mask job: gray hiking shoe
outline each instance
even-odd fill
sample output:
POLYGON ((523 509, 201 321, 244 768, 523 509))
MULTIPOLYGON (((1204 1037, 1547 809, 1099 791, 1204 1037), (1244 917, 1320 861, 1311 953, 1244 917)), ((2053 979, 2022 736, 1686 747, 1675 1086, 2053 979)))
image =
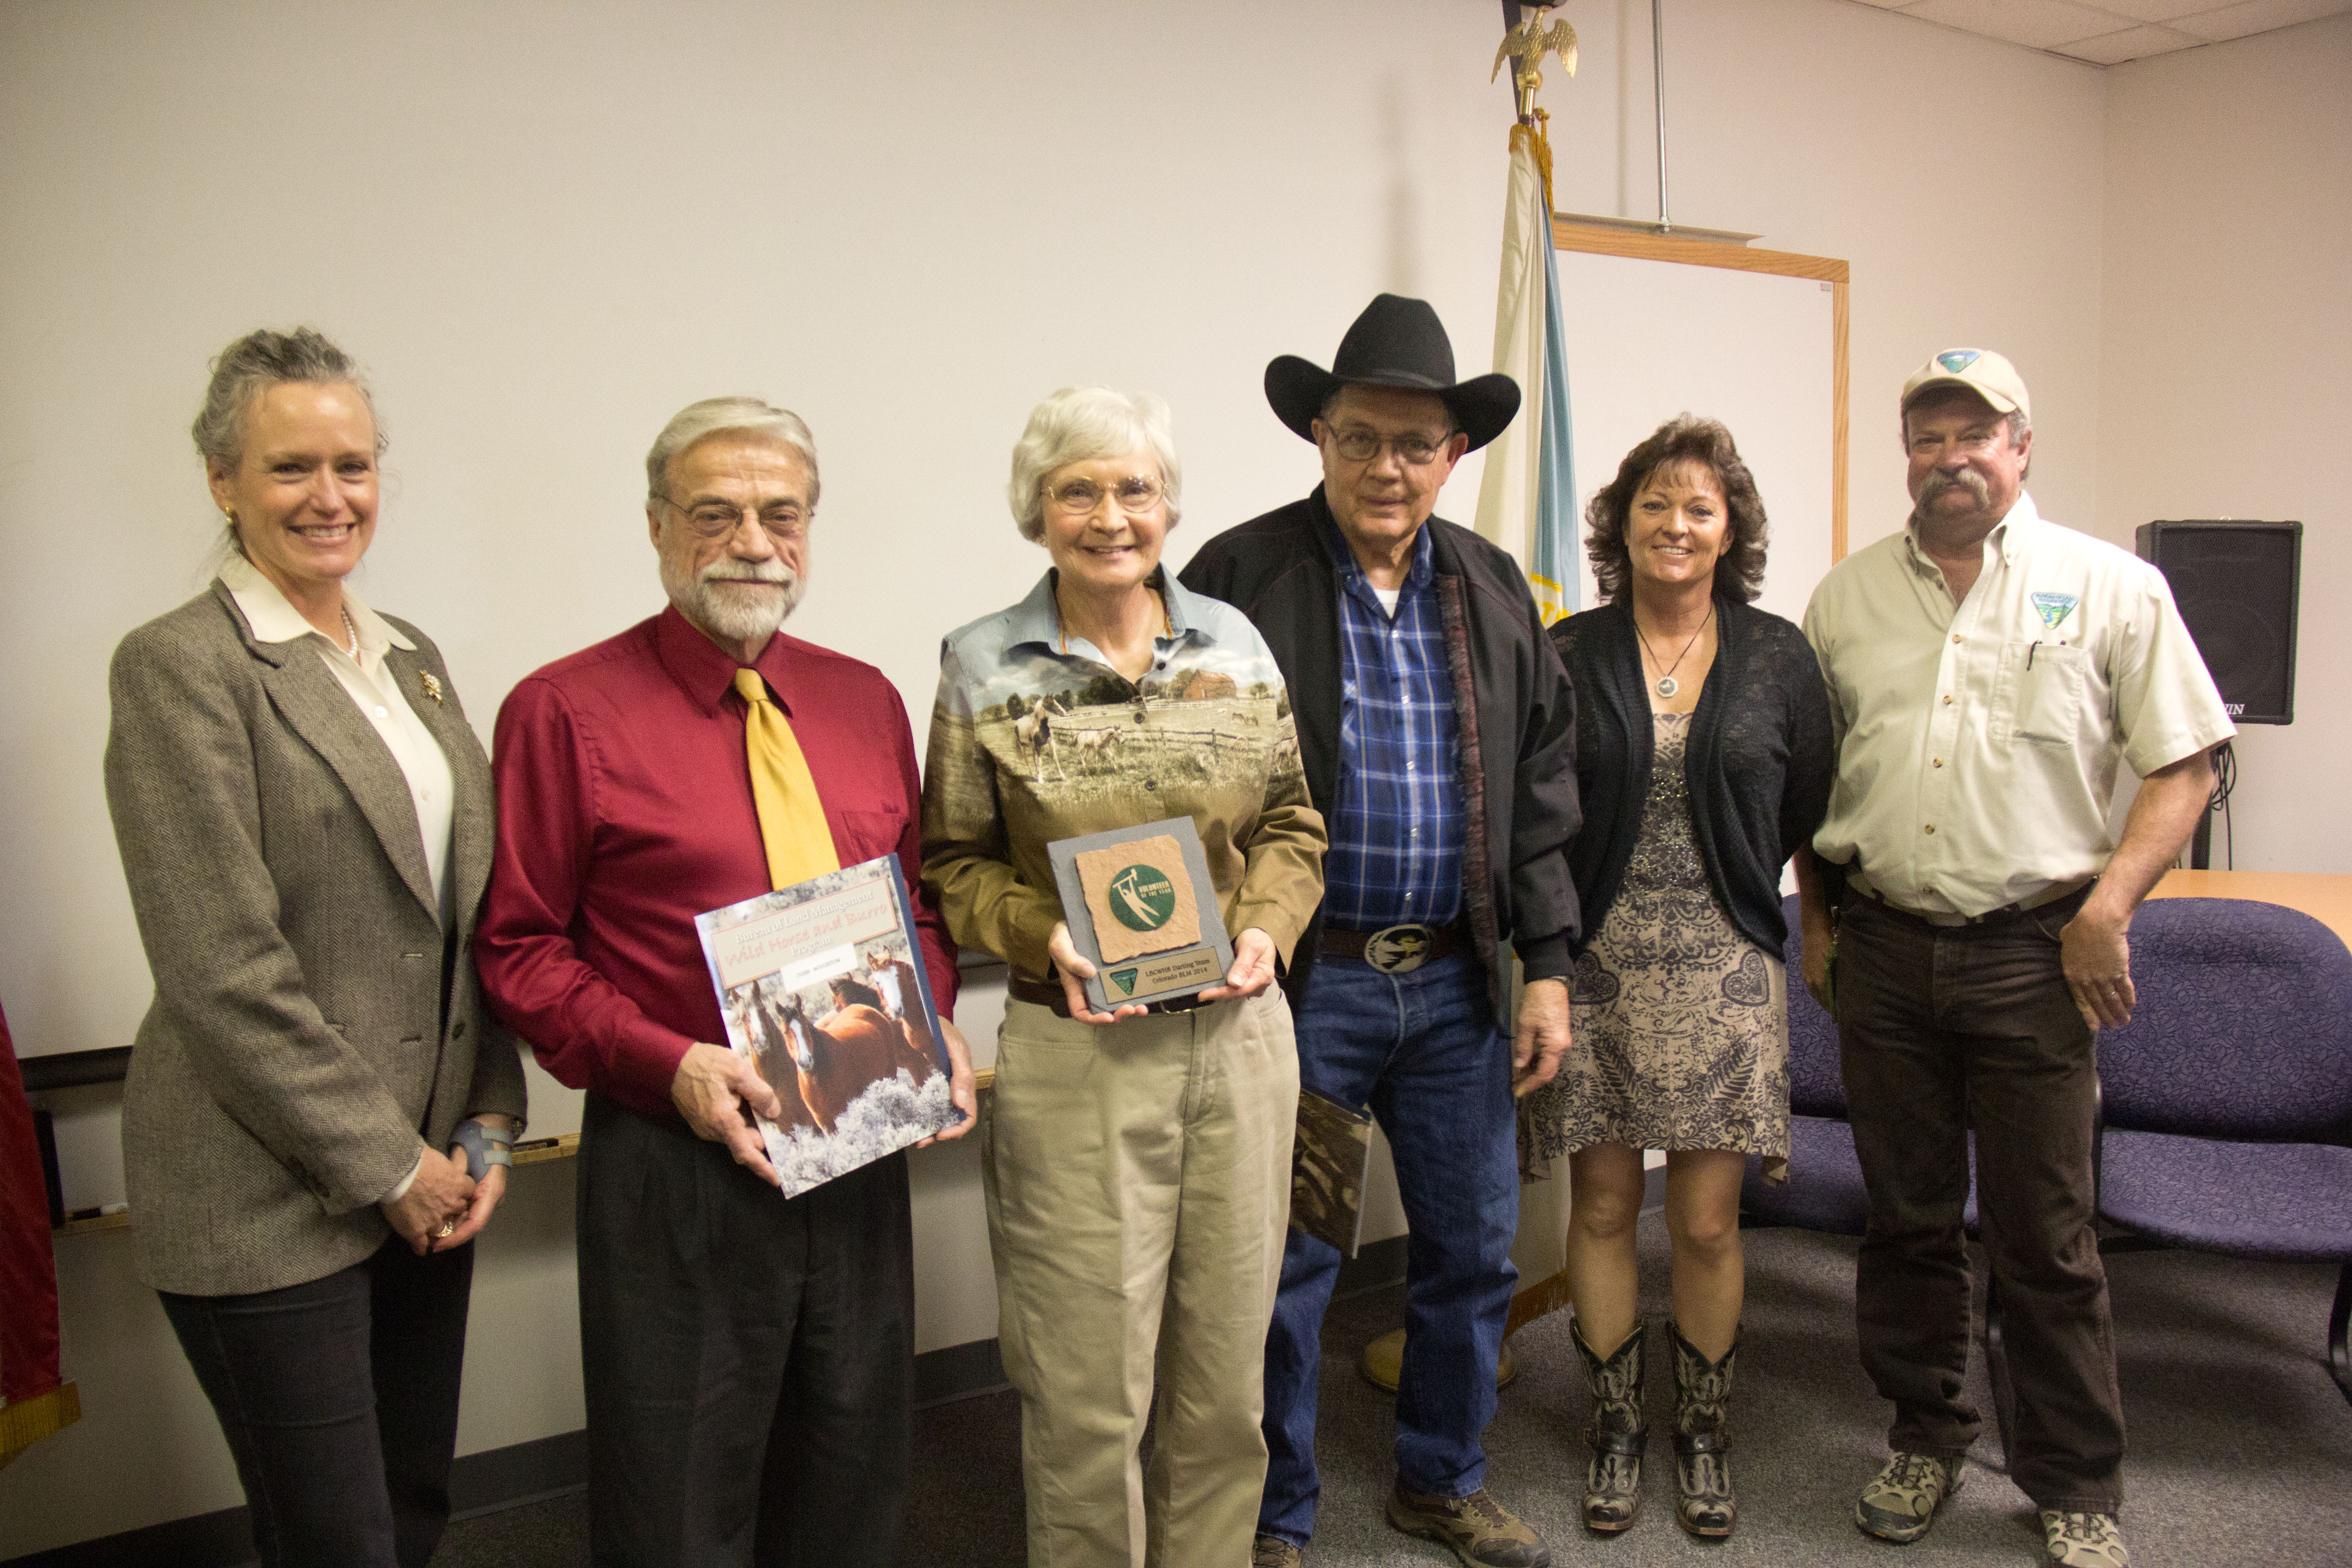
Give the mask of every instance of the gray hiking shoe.
POLYGON ((2045 1534, 2045 1557, 2049 1563, 2065 1568, 2127 1568, 2128 1557, 2116 1517, 2112 1514, 2044 1510, 2039 1514, 2045 1534))
POLYGON ((1869 1535, 1896 1543, 1909 1543, 1926 1534, 1938 1508, 1960 1488, 1964 1459, 1945 1460, 1916 1453, 1895 1452, 1860 1496, 1853 1514, 1857 1526, 1869 1535))

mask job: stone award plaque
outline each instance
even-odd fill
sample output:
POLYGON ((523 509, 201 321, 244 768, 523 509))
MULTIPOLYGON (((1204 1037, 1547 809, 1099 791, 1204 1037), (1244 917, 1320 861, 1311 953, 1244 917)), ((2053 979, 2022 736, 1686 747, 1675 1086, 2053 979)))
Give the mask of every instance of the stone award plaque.
POLYGON ((1124 1005, 1187 996, 1220 984, 1234 960, 1195 826, 1189 816, 1054 842, 1047 847, 1066 920, 1079 952, 1097 965, 1097 975, 1083 984, 1090 1005, 1106 1013, 1124 1005))

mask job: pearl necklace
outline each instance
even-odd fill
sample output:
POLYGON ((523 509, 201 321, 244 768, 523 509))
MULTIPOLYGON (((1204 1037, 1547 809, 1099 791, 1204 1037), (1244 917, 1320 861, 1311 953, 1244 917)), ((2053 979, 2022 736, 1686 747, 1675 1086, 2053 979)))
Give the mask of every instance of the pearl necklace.
POLYGON ((341 609, 341 621, 351 642, 347 651, 348 655, 356 662, 360 652, 360 637, 355 624, 346 605, 341 609))

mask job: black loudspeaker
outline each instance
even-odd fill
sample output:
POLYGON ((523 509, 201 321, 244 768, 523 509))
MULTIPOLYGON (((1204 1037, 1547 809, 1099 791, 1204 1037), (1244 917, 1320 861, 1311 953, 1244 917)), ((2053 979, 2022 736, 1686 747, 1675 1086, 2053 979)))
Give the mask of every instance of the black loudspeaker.
POLYGON ((2237 723, 2288 724, 2293 719, 2302 523, 2298 521, 2161 521, 2137 529, 2136 552, 2160 568, 2232 719, 2237 723))

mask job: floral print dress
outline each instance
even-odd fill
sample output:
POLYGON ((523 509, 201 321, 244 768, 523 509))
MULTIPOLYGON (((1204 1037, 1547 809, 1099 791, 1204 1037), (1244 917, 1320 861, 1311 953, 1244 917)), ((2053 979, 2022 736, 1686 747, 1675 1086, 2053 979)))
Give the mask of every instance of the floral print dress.
POLYGON ((1623 1143, 1637 1149, 1724 1149, 1761 1155, 1766 1180, 1784 1180, 1789 1150, 1786 978, 1782 961, 1761 952, 1736 931, 1711 889, 1694 835, 1685 762, 1691 715, 1661 713, 1654 718, 1654 762, 1639 831, 1622 886, 1574 968, 1571 1000, 1572 1047, 1555 1081, 1530 1098, 1531 1164, 1599 1143, 1623 1143))

